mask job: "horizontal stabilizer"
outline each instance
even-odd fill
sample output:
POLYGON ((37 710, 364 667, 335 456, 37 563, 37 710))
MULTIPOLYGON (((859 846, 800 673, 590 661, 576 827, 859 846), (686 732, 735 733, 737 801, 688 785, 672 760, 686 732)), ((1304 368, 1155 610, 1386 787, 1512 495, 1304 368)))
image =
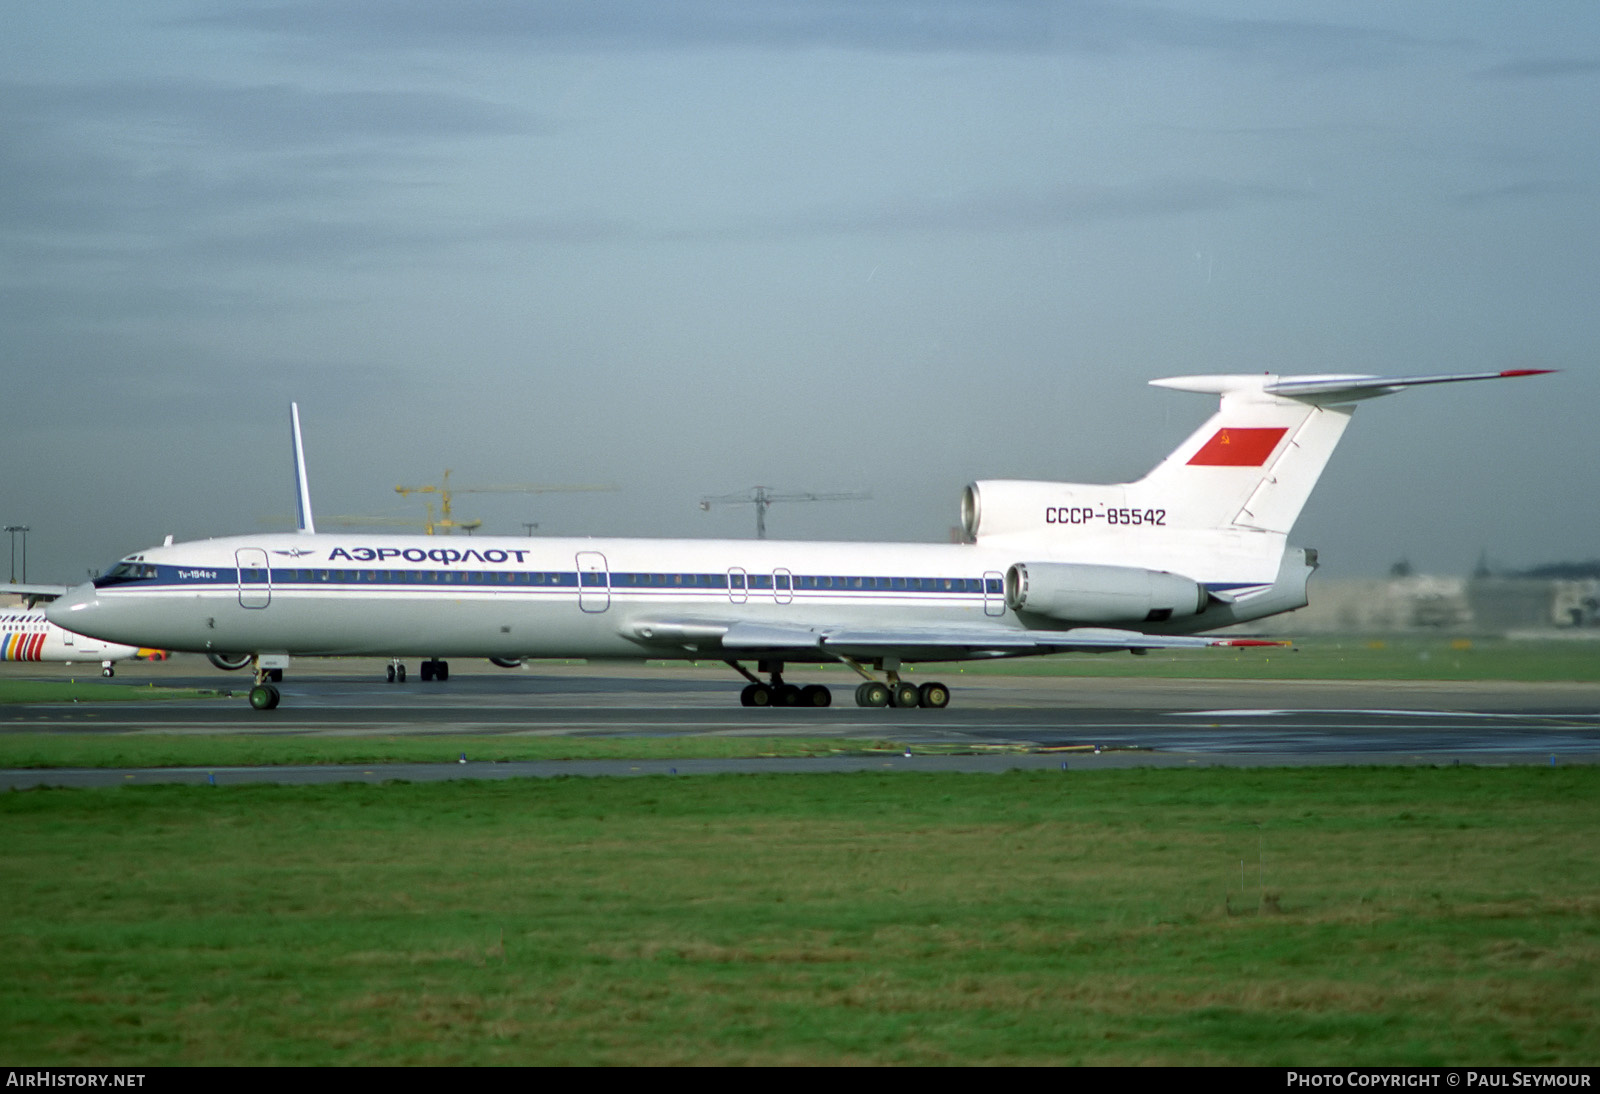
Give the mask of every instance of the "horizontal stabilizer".
POLYGON ((1286 378, 1264 386, 1263 390, 1270 394, 1325 403, 1354 401, 1396 393, 1406 388, 1427 385, 1547 374, 1555 370, 1519 369, 1480 373, 1392 378, 1367 376, 1286 378))
POLYGON ((1395 393, 1410 387, 1439 384, 1549 374, 1555 370, 1537 369, 1514 369, 1492 372, 1404 377, 1384 377, 1362 374, 1334 374, 1285 377, 1273 374, 1234 374, 1173 377, 1149 381, 1153 386, 1205 394, 1225 395, 1254 391, 1323 405, 1353 402, 1395 393))

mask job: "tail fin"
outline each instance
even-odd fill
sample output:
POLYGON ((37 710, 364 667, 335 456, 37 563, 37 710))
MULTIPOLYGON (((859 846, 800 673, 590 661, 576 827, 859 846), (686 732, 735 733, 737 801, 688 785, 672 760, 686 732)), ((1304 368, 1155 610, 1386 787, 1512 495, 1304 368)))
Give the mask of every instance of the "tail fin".
POLYGON ((1282 378, 1271 374, 1179 377, 1152 381, 1155 386, 1221 395, 1219 411, 1150 473, 1128 487, 1130 497, 1147 493, 1165 500, 1175 527, 1243 530, 1287 534, 1295 522, 1355 410, 1353 403, 1423 385, 1539 374, 1549 370, 1511 370, 1500 372, 1423 377, 1387 378, 1359 375, 1325 375, 1282 378))
POLYGON ((1421 385, 1538 374, 1546 370, 1513 370, 1504 372, 1390 379, 1369 376, 1329 375, 1285 378, 1270 374, 1197 376, 1152 381, 1158 386, 1221 396, 1219 411, 1145 477, 1133 483, 1106 485, 1000 480, 981 481, 968 486, 961 505, 966 533, 979 544, 1025 552, 1031 557, 1182 572, 1215 587, 1270 583, 1278 572, 1286 537, 1342 435, 1357 402, 1421 385))
POLYGON ((297 499, 297 531, 306 534, 314 534, 315 530, 309 493, 308 479, 297 403, 291 402, 292 439, 297 499))

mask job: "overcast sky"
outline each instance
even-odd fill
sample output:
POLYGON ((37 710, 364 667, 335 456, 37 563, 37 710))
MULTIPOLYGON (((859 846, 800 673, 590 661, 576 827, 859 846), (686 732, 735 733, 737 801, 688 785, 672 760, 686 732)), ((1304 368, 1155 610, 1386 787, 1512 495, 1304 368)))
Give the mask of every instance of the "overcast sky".
POLYGON ((455 510, 501 533, 733 536, 754 535, 749 506, 699 511, 699 497, 749 489, 870 492, 873 500, 773 506, 773 537, 944 541, 972 478, 1120 481, 1140 476, 1212 410, 1211 399, 1144 386, 1151 377, 1227 371, 1419 373, 1555 367, 1560 376, 1413 392, 1362 407, 1291 541, 1319 548, 1328 575, 1378 574, 1402 556, 1427 572, 1466 573, 1482 552, 1504 567, 1600 556, 1600 4, 1530 2, 1036 2, 1032 0, 315 0, 279 2, 16 0, 0 37, 0 433, 0 522, 27 525, 30 580, 74 580, 172 532, 179 539, 287 528, 293 511, 287 403, 299 400, 322 530, 343 514, 422 519, 425 507, 393 487, 426 483, 616 483, 616 494, 459 495, 455 510))

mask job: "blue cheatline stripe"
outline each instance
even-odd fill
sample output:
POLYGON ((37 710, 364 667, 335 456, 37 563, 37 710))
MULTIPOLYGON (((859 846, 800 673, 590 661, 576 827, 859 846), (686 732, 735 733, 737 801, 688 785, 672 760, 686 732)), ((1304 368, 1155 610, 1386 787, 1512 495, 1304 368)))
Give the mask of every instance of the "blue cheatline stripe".
MULTIPOLYGON (((614 593, 719 591, 735 594, 791 595, 890 594, 958 597, 1003 595, 1003 581, 992 577, 931 577, 904 575, 820 575, 816 574, 641 572, 560 571, 289 567, 243 570, 143 564, 136 575, 96 580, 99 588, 143 588, 193 587, 223 589, 310 589, 323 588, 358 589, 447 588, 523 591, 608 590, 614 593)), ((1272 582, 1208 582, 1203 587, 1214 592, 1247 595, 1272 587, 1272 582)))
POLYGON ((463 587, 493 589, 549 589, 608 588, 613 591, 714 591, 800 593, 900 593, 953 595, 1000 594, 1003 590, 999 578, 842 575, 797 575, 749 574, 731 581, 728 573, 613 572, 608 575, 600 572, 544 571, 497 571, 322 568, 286 568, 230 570, 145 565, 142 576, 99 580, 100 588, 193 586, 227 588, 270 585, 276 588, 335 586, 343 588, 403 587, 463 587))

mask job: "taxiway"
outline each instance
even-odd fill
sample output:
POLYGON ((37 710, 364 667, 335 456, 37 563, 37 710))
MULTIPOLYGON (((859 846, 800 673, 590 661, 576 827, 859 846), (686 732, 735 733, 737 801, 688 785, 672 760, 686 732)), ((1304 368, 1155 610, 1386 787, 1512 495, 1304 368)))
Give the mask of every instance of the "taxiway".
MULTIPOLYGON (((277 711, 253 712, 242 699, 245 677, 211 671, 199 658, 133 667, 105 687, 161 685, 233 689, 234 697, 162 702, 49 704, 0 707, 0 732, 394 734, 440 737, 440 764, 213 770, 2 772, 0 785, 100 785, 130 781, 316 781, 760 771, 957 770, 1122 766, 1449 763, 1600 763, 1600 685, 1402 682, 1222 681, 1002 676, 944 673, 956 697, 949 710, 862 709, 852 704, 821 709, 749 709, 736 705, 737 677, 711 668, 540 664, 512 670, 458 663, 447 682, 386 684, 378 661, 296 662, 277 711), (461 764, 449 737, 499 734, 614 736, 796 736, 903 742, 910 754, 805 760, 577 761, 527 764, 461 764), (970 755, 918 755, 928 746, 973 750, 970 755)), ((71 666, 49 666, 29 674, 45 678, 71 676, 71 666)), ((834 693, 848 695, 848 679, 839 673, 834 693)))

